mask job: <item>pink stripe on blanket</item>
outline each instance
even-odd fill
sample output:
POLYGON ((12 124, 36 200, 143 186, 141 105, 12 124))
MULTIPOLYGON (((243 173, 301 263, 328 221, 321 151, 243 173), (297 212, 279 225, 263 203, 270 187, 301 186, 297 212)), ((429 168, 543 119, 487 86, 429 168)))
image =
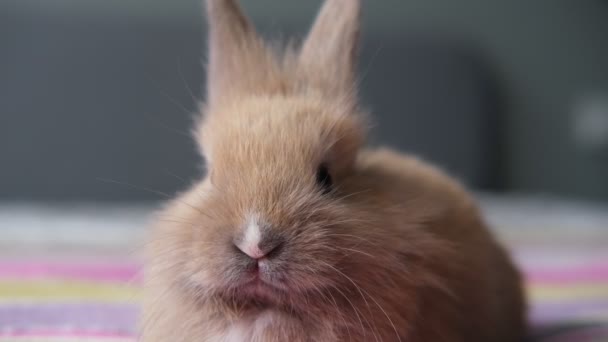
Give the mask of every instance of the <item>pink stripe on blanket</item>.
POLYGON ((0 337, 31 338, 46 338, 69 337, 89 338, 120 339, 127 339, 135 337, 129 334, 125 334, 117 333, 106 332, 74 331, 66 331, 44 330, 45 331, 23 332, 8 332, 4 333, 0 332, 0 337))
POLYGON ((67 262, 37 262, 33 261, 19 262, 5 262, 0 261, 0 278, 27 279, 47 279, 51 278, 72 279, 107 282, 119 282, 124 283, 138 280, 138 275, 140 268, 138 264, 126 262, 122 263, 89 263, 67 262))
MULTIPOLYGON (((140 268, 138 264, 131 262, 99 262, 93 263, 28 261, 20 262, 0 261, 0 278, 37 279, 59 278, 113 282, 128 282, 138 280, 138 275, 140 268)), ((602 262, 589 265, 545 267, 528 267, 525 271, 527 279, 533 282, 548 283, 568 283, 582 281, 608 281, 608 260, 602 262)))
POLYGON ((574 267, 564 267, 546 268, 528 269, 526 272, 526 278, 532 282, 547 283, 571 283, 585 281, 599 282, 608 281, 608 261, 605 262, 587 265, 583 265, 574 267))

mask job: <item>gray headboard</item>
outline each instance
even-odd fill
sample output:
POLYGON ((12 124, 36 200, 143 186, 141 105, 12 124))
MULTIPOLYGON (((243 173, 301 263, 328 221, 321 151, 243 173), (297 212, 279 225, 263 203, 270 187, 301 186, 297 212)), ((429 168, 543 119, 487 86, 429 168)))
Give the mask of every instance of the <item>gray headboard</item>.
MULTIPOLYGON (((204 34, 201 14, 180 20, 155 20, 151 17, 109 16, 40 11, 23 7, 12 10, 5 8, 0 14, 2 47, 0 53, 0 199, 55 200, 85 199, 94 200, 128 200, 157 198, 158 194, 134 187, 147 187, 170 193, 183 187, 200 173, 200 161, 188 133, 192 116, 196 107, 190 92, 198 99, 202 93, 203 71, 202 65, 204 34), (100 179, 130 183, 133 187, 107 182, 100 179)), ((377 124, 372 141, 412 152, 441 165, 460 178, 475 186, 490 187, 499 185, 496 156, 499 133, 496 129, 500 109, 491 75, 481 67, 484 63, 474 49, 442 37, 433 37, 378 30, 367 26, 364 38, 361 64, 364 102, 373 111, 377 124)), ((262 25, 264 31, 305 32, 306 26, 285 22, 280 25, 273 22, 262 25)))

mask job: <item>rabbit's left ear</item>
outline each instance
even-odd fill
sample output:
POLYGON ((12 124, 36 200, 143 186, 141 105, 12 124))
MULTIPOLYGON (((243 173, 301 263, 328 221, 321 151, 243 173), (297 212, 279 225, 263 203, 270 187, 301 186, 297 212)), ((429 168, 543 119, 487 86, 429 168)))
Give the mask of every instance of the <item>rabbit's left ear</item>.
POLYGON ((313 86, 330 95, 337 95, 352 94, 356 89, 356 73, 360 24, 360 0, 326 0, 320 11, 316 20, 308 36, 304 42, 299 55, 299 66, 301 70, 301 75, 313 86))
POLYGON ((267 48, 264 42, 258 35, 253 26, 242 13, 236 0, 206 0, 207 14, 209 29, 207 84, 207 105, 211 107, 218 103, 243 94, 263 90, 267 86, 271 86, 278 72, 274 55, 267 48))

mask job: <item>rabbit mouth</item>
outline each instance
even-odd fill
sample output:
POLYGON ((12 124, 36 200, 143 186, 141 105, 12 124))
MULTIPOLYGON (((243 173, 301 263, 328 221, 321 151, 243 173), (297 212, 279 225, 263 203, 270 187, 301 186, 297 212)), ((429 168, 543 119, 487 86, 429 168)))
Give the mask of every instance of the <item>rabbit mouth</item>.
POLYGON ((237 284, 225 292, 222 297, 230 303, 237 304, 243 310, 260 310, 284 307, 289 302, 290 292, 288 288, 283 284, 266 280, 261 277, 253 277, 242 283, 237 284))
POLYGON ((255 277, 255 278, 241 285, 237 288, 237 292, 242 296, 254 300, 262 301, 275 300, 286 295, 286 288, 280 284, 266 281, 261 277, 255 277))

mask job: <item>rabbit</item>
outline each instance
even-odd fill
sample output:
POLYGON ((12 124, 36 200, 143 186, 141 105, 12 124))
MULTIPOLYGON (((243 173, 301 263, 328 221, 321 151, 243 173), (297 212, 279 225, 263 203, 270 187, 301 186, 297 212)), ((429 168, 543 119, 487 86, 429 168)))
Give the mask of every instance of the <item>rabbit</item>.
POLYGON ((299 44, 280 48, 261 39, 234 0, 206 0, 209 28, 209 51, 206 98, 193 134, 206 162, 207 174, 159 211, 147 242, 140 338, 142 342, 383 341, 412 342, 519 342, 525 334, 526 305, 519 271, 488 229, 474 201, 463 186, 438 169, 418 159, 386 148, 365 148, 370 117, 358 101, 356 67, 361 2, 357 0, 325 0, 309 35, 299 44))

